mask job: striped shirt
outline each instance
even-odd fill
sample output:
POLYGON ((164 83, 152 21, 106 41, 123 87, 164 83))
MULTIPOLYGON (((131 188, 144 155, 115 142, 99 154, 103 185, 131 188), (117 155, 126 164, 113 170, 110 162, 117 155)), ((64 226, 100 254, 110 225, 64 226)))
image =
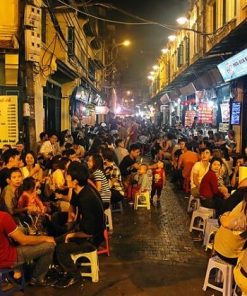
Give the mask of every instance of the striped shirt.
POLYGON ((102 171, 98 169, 92 174, 94 183, 99 182, 101 182, 101 189, 99 193, 100 193, 101 198, 104 204, 105 203, 110 203, 111 195, 110 187, 105 175, 102 171))

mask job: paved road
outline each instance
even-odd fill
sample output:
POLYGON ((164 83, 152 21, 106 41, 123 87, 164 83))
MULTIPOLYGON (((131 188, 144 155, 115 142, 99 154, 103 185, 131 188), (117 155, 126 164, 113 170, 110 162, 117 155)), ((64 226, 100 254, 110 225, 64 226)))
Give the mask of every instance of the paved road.
POLYGON ((127 295, 140 296, 158 295, 173 296, 184 295, 182 296, 218 295, 213 291, 203 292, 202 288, 208 257, 198 242, 193 242, 188 230, 190 218, 185 210, 187 202, 179 192, 176 192, 172 185, 168 183, 163 193, 160 207, 152 208, 150 212, 145 209, 139 209, 136 211, 127 207, 124 211, 124 214, 114 213, 114 232, 111 237, 111 256, 100 255, 100 283, 92 283, 88 280, 84 280, 81 285, 76 285, 65 290, 59 290, 52 288, 27 288, 25 292, 26 296, 46 294, 57 296, 68 295, 106 296, 123 296, 127 295))

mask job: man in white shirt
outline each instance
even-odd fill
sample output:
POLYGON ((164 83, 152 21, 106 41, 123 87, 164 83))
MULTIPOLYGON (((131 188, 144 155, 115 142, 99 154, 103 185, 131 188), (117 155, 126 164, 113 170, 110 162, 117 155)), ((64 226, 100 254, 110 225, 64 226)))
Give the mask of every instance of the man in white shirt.
POLYGON ((209 170, 211 155, 211 150, 208 148, 204 148, 201 152, 201 161, 195 163, 192 169, 191 174, 191 194, 195 197, 199 197, 199 192, 200 184, 202 179, 208 171, 209 170))
POLYGON ((120 164, 122 160, 125 156, 129 154, 128 150, 125 148, 124 147, 124 140, 120 139, 117 139, 115 143, 116 145, 116 149, 115 147, 114 151, 116 155, 118 160, 118 164, 120 164))
POLYGON ((51 133, 49 137, 49 140, 45 141, 42 145, 40 149, 40 154, 42 154, 43 155, 45 159, 49 159, 56 155, 58 151, 57 150, 56 144, 58 139, 57 135, 53 133, 51 133))

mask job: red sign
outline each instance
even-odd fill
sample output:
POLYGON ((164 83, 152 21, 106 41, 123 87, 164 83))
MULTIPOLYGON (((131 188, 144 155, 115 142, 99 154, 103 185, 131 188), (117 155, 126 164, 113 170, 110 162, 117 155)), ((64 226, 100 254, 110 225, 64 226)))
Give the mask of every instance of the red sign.
POLYGON ((212 124, 213 122, 213 106, 212 106, 207 103, 201 103, 199 104, 198 113, 198 118, 200 123, 212 124))
POLYGON ((195 115, 196 117, 196 112, 192 110, 188 110, 187 112, 186 110, 185 117, 185 127, 191 127, 194 120, 195 115))

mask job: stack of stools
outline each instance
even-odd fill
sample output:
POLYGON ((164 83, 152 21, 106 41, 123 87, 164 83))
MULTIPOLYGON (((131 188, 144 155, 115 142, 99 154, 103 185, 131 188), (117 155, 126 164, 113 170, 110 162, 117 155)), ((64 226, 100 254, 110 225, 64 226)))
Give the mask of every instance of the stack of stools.
POLYGON ((205 292, 208 286, 209 287, 213 289, 223 293, 223 296, 232 296, 233 272, 233 266, 229 264, 218 257, 216 256, 209 259, 207 270, 204 282, 203 289, 205 292), (223 277, 223 287, 219 287, 216 283, 211 283, 209 282, 210 274, 213 269, 215 269, 222 273, 223 277))
POLYGON ((189 231, 191 232, 194 230, 199 231, 204 233, 206 225, 206 221, 214 216, 214 211, 215 210, 202 207, 200 207, 200 208, 194 211, 193 211, 191 220, 190 227, 189 231))
POLYGON ((81 272, 81 276, 84 277, 90 277, 92 278, 92 282, 98 282, 99 280, 99 272, 98 257, 97 250, 94 250, 94 251, 86 253, 75 254, 71 254, 71 257, 75 264, 77 264, 83 267, 90 267, 90 272, 81 272), (82 258, 85 258, 89 261, 87 262, 79 262, 78 264, 78 260, 82 258))
POLYGON ((200 207, 200 199, 198 198, 196 198, 192 195, 190 195, 190 196, 187 209, 187 213, 190 213, 196 210, 200 207))
POLYGON ((208 219, 206 222, 206 224, 204 236, 203 246, 205 246, 205 251, 207 251, 209 249, 213 250, 213 241, 212 243, 215 233, 218 231, 219 227, 218 219, 208 219))

